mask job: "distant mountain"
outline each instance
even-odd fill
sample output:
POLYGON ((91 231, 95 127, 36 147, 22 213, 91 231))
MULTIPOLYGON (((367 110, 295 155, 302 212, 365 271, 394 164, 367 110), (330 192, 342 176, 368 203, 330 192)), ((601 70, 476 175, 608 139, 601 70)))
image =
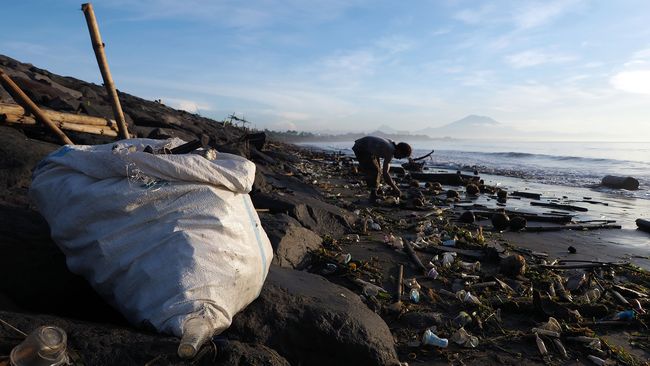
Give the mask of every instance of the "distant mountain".
POLYGON ((424 134, 434 138, 446 137, 463 138, 490 138, 502 136, 511 132, 510 128, 491 118, 486 116, 470 115, 461 119, 439 127, 431 127, 416 131, 419 134, 424 134))
POLYGON ((408 131, 404 130, 398 130, 384 124, 377 128, 376 132, 381 132, 385 134, 402 135, 408 135, 409 133, 408 131))

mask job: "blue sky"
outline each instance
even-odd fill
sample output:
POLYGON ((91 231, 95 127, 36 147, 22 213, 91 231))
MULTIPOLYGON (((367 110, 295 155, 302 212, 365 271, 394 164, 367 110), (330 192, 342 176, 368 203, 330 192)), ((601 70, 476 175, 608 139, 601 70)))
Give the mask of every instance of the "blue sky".
MULTIPOLYGON (((115 82, 120 90, 221 120, 233 112, 254 122, 258 128, 295 129, 311 131, 334 130, 371 131, 382 123, 404 131, 442 125, 472 114, 485 115, 522 130, 578 133, 605 138, 649 140, 650 128, 650 3, 644 0, 464 1, 460 0, 416 1, 289 1, 114 0, 93 2, 115 82)), ((24 1, 3 1, 3 30, 0 34, 0 53, 66 75, 101 84, 79 1, 58 0, 24 1)))

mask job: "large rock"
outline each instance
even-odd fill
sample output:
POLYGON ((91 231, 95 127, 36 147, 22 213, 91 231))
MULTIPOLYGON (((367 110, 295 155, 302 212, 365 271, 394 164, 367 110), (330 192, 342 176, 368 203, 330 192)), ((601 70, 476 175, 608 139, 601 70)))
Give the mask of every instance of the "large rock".
POLYGON ((394 339, 386 323, 363 303, 358 295, 317 275, 278 267, 272 266, 260 297, 241 313, 235 316, 232 327, 225 333, 229 337, 252 343, 262 343, 274 349, 293 365, 397 365, 398 361, 394 346, 394 339))
POLYGON ((273 263, 283 267, 298 268, 296 269, 304 268, 308 262, 309 256, 309 252, 320 248, 322 242, 322 238, 312 231, 302 227, 298 221, 291 217, 285 214, 260 214, 260 220, 269 238, 274 251, 273 263))
POLYGON ((255 207, 259 209, 267 209, 272 213, 285 213, 299 221, 305 227, 321 235, 328 235, 339 236, 345 233, 354 223, 356 219, 352 213, 339 207, 324 202, 316 198, 311 195, 299 192, 288 193, 280 192, 272 193, 256 193, 251 195, 255 207))
MULTIPOLYGON (((31 315, 0 311, 0 318, 25 332, 29 332, 43 325, 56 325, 67 332, 69 355, 74 363, 97 366, 128 365, 200 365, 247 366, 251 365, 266 366, 289 366, 288 362, 275 351, 263 345, 242 343, 238 341, 217 341, 217 354, 211 345, 206 345, 191 363, 177 357, 178 338, 142 332, 136 330, 112 325, 89 323, 46 315, 31 315)), ((0 337, 0 354, 8 355, 13 347, 21 342, 20 334, 12 334, 12 337, 0 337)), ((3 334, 11 331, 4 327, 3 334)))
POLYGON ((31 181, 32 170, 44 157, 60 146, 48 143, 30 139, 16 129, 8 127, 0 126, 0 201, 10 202, 17 204, 27 204, 26 193, 31 181))

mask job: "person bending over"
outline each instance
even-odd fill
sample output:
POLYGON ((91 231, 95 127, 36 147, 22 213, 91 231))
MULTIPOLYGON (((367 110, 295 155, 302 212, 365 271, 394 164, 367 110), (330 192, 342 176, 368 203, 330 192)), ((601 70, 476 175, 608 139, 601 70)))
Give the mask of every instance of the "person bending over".
POLYGON ((399 159, 405 158, 410 156, 412 151, 411 147, 408 143, 401 142, 397 144, 391 140, 373 136, 367 136, 355 141, 353 148, 356 157, 359 163, 359 170, 365 174, 368 188, 370 191, 370 201, 373 202, 378 198, 378 188, 382 174, 385 182, 392 188, 394 196, 400 196, 401 192, 395 184, 389 173, 390 163, 393 157, 399 159), (380 169, 380 159, 383 159, 383 165, 380 169))

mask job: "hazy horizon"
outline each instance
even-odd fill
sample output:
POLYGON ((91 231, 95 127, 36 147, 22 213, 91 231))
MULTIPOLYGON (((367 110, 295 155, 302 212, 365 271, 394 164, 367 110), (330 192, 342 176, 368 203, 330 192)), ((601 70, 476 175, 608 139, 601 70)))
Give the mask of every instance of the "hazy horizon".
MULTIPOLYGON (((478 4, 468 0, 422 1, 398 5, 385 1, 253 1, 244 3, 229 1, 106 0, 93 2, 111 68, 118 89, 151 100, 160 99, 167 105, 220 120, 232 113, 245 117, 259 129, 314 131, 373 131, 383 124, 407 132, 441 126, 473 114, 489 116, 512 129, 540 135, 540 139, 619 140, 640 140, 639 136, 650 136, 650 28, 650 4, 642 0, 602 2, 583 0, 519 1, 504 0, 478 4)), ((34 0, 4 3, 5 27, 13 31, 0 33, 0 53, 58 74, 102 84, 79 2, 70 0, 47 2, 34 0)))

